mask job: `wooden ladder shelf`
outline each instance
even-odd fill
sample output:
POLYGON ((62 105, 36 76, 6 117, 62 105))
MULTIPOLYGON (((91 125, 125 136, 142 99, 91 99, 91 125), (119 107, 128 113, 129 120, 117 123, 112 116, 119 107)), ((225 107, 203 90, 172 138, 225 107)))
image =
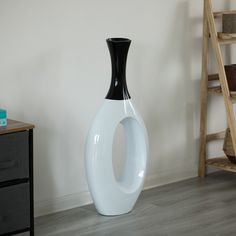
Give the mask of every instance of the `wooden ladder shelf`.
POLYGON ((229 171, 236 172, 236 164, 231 164, 226 157, 224 157, 209 159, 206 158, 206 146, 208 142, 219 139, 223 139, 225 135, 225 131, 211 134, 207 134, 207 103, 208 93, 218 94, 223 96, 226 112, 228 126, 231 132, 234 150, 236 150, 236 121, 233 109, 233 104, 236 103, 236 97, 234 93, 230 93, 228 86, 221 50, 221 45, 228 44, 236 43, 236 38, 232 37, 224 38, 218 37, 218 33, 216 29, 215 18, 219 18, 225 13, 230 13, 228 12, 236 13, 236 10, 229 11, 213 12, 212 4, 212 0, 204 0, 203 32, 202 66, 201 93, 201 104, 200 127, 200 144, 199 165, 199 169, 198 173, 200 177, 204 177, 206 173, 206 167, 210 166, 229 171), (215 56, 218 70, 218 74, 208 75, 208 56, 209 42, 211 42, 212 46, 215 56), (209 87, 209 82, 219 80, 220 86, 209 87))

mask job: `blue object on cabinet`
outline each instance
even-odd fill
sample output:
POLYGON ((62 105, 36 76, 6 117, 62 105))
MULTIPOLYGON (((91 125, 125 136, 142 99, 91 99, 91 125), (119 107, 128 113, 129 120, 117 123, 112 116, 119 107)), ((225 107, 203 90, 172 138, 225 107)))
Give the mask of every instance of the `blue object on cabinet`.
POLYGON ((2 126, 6 126, 7 124, 7 111, 3 109, 0 109, 0 128, 2 126))

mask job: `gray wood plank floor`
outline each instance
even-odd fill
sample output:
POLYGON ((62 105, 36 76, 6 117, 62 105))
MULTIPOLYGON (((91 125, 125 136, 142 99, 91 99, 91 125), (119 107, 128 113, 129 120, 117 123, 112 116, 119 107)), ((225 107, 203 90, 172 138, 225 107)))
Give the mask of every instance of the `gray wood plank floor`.
POLYGON ((236 174, 225 172, 217 172, 209 175, 204 179, 195 178, 159 187, 149 190, 143 192, 140 197, 134 210, 130 213, 122 216, 112 217, 105 217, 97 214, 93 205, 89 205, 82 207, 46 216, 40 217, 36 219, 36 236, 109 236, 173 236, 184 235, 197 236, 219 236, 236 235, 236 174))

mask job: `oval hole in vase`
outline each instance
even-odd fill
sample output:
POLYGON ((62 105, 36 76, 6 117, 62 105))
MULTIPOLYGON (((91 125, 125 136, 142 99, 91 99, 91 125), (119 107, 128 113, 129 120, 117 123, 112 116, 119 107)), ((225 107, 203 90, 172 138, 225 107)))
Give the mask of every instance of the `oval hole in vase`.
POLYGON ((136 191, 140 186, 144 177, 144 173, 146 160, 146 148, 147 148, 143 131, 136 119, 128 117, 123 119, 116 129, 113 139, 113 154, 112 159, 114 175, 117 182, 120 187, 123 191, 130 192, 136 191))
POLYGON ((125 161, 125 141, 124 128, 122 124, 120 123, 119 123, 116 129, 113 139, 112 156, 112 160, 114 175, 117 182, 119 182, 121 178, 124 167, 125 161))

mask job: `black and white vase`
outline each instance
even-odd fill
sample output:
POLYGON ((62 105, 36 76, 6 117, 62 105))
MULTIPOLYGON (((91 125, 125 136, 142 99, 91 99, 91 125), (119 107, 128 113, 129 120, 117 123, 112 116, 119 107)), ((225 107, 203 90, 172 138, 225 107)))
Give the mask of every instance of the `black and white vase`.
POLYGON ((112 69, 112 75, 110 88, 102 106, 96 116, 87 137, 85 158, 86 160, 86 169, 88 184, 95 206, 98 212, 103 215, 118 215, 128 213, 134 206, 143 187, 144 180, 146 173, 149 148, 148 145, 148 138, 145 126, 142 119, 133 104, 127 88, 126 79, 126 60, 131 40, 124 38, 108 38, 107 43, 111 55, 112 69), (125 140, 125 149, 126 157, 124 166, 121 177, 117 180, 114 173, 112 161, 112 152, 113 138, 118 124, 122 124, 124 128, 125 140))

